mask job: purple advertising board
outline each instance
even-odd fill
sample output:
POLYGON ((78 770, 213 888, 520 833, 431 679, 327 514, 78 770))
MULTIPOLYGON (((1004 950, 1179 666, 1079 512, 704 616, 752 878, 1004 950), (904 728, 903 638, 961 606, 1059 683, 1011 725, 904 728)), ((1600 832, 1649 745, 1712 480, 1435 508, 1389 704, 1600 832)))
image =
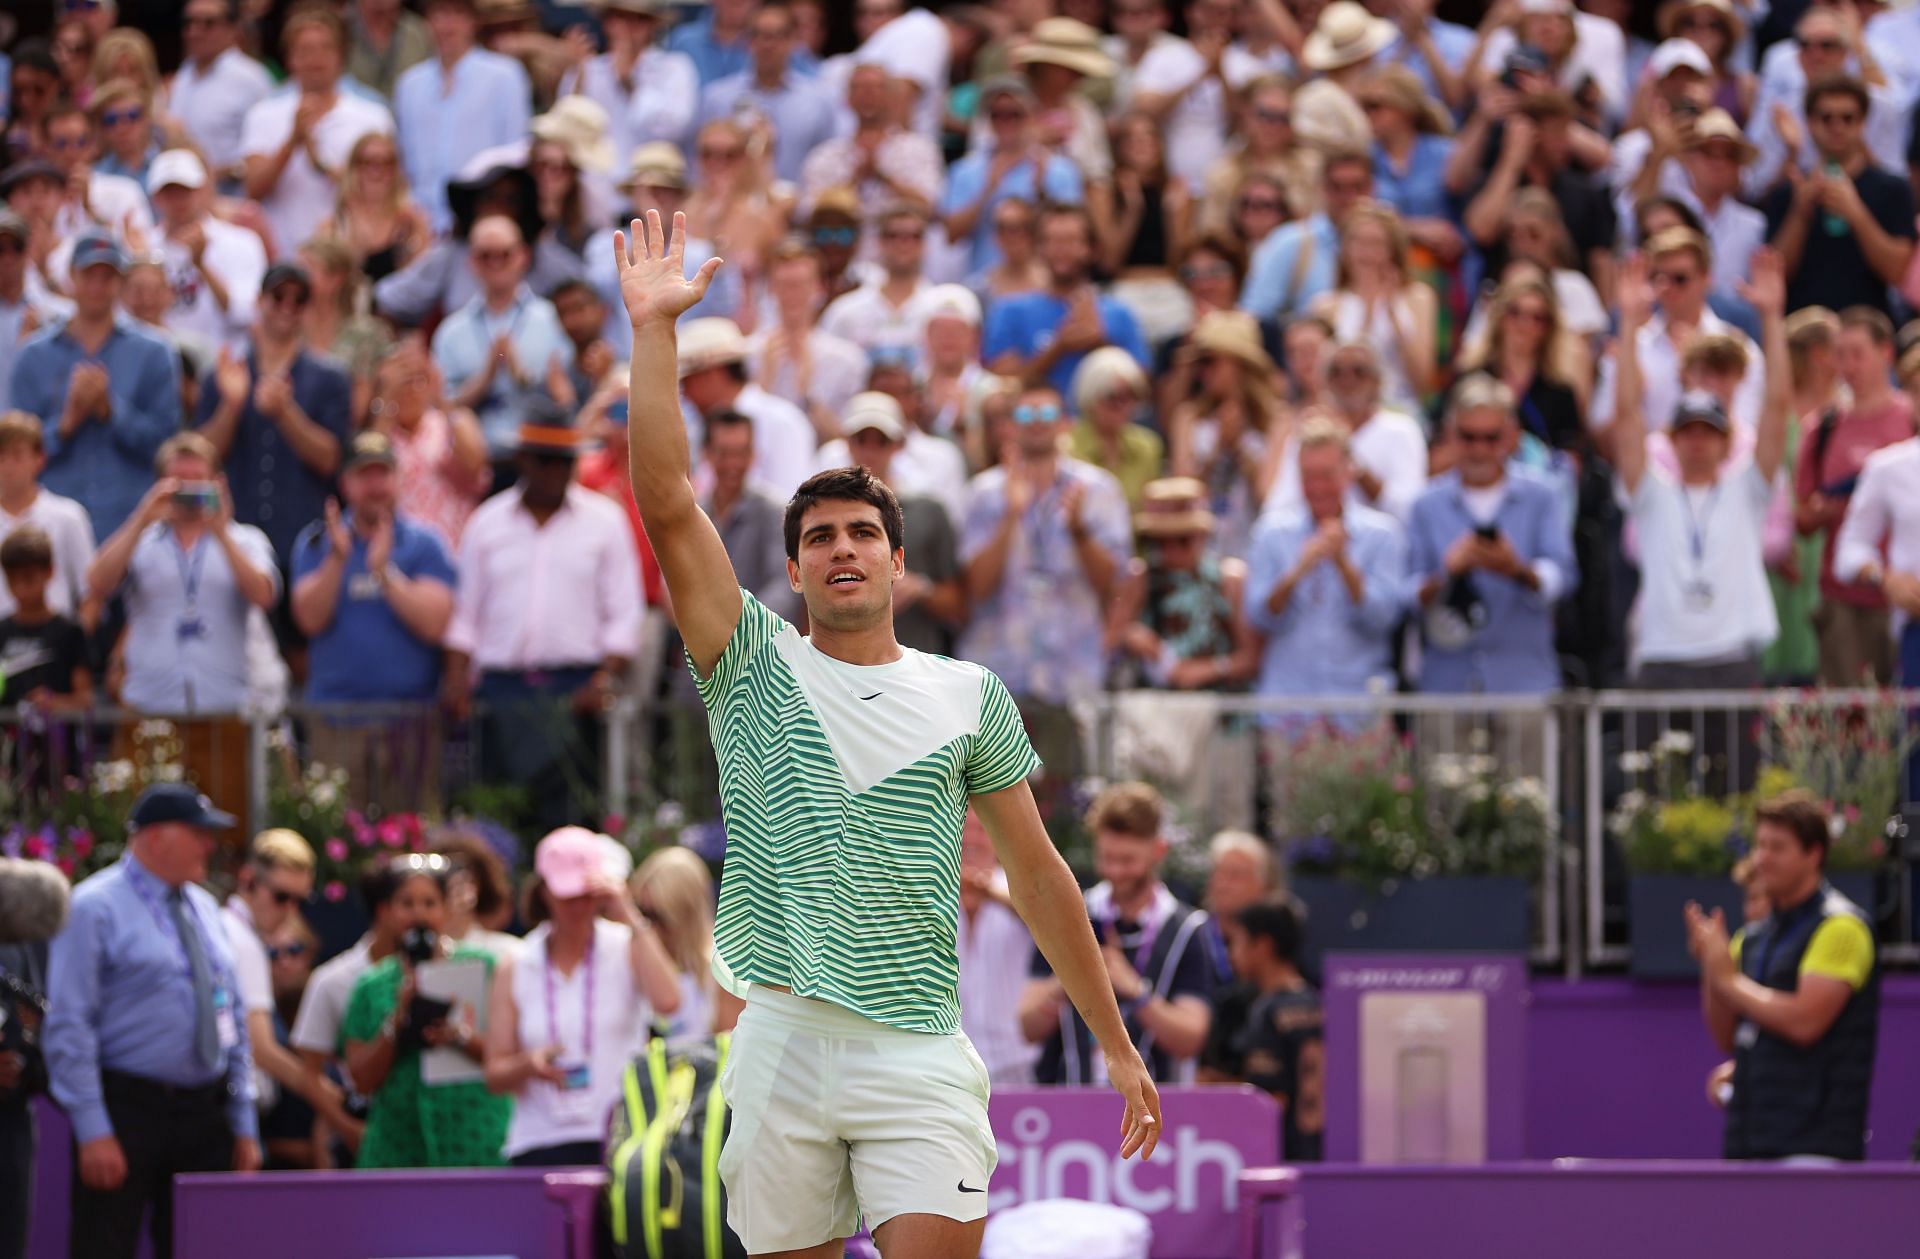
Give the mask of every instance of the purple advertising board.
POLYGON ((1527 968, 1523 957, 1483 955, 1331 953, 1324 966, 1326 1159, 1330 1162, 1407 1162, 1405 1150, 1422 1149, 1421 1161, 1446 1162, 1520 1159, 1526 1157, 1525 1098, 1527 968))
POLYGON ((1147 1216, 1153 1228, 1153 1259, 1227 1259, 1242 1252, 1239 1181, 1241 1171, 1278 1162, 1281 1110, 1269 1094, 1243 1087, 1165 1088, 1161 1092, 1164 1130, 1160 1144, 1150 1162, 1118 1159, 1123 1103, 1110 1089, 1076 1088, 994 1091, 989 1112, 999 1149, 999 1163, 990 1184, 989 1208, 999 1210, 1037 1199, 1069 1198, 1133 1208, 1147 1216))

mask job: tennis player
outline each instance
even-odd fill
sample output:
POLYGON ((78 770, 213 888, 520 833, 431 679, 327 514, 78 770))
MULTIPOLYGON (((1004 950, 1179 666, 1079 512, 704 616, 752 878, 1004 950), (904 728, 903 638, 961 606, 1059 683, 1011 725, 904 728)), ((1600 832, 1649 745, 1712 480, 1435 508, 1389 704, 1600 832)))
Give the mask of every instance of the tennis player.
POLYGON ((905 574, 901 509, 890 489, 857 467, 819 473, 798 488, 784 516, 789 580, 805 601, 812 633, 805 637, 739 587, 718 532, 696 503, 677 385, 675 319, 704 296, 721 260, 684 275, 685 216, 675 213, 670 234, 652 211, 613 239, 622 294, 633 328, 629 432, 632 485, 712 727, 728 836, 715 936, 715 977, 745 1003, 722 1082, 734 1115, 719 1167, 728 1193, 728 1220, 751 1254, 835 1259, 864 1214, 886 1259, 974 1259, 981 1242, 996 1150, 987 1115, 988 1073, 959 1027, 955 933, 961 824, 970 803, 989 828, 1020 914, 1104 1051, 1110 1082, 1124 1100, 1120 1155, 1150 1155, 1160 1135, 1159 1097, 1125 1029, 1075 881, 1044 830, 1026 780, 1038 763, 1005 685, 985 668, 900 647, 892 629, 893 587, 905 574))

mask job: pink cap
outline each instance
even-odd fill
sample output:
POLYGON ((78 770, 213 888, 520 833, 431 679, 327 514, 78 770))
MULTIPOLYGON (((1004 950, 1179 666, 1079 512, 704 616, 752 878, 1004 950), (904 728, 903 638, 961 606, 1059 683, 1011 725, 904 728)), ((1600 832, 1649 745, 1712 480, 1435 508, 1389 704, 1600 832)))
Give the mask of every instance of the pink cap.
POLYGON ((537 846, 534 862, 535 870, 552 896, 567 900, 585 894, 604 878, 608 862, 602 837, 582 827, 569 825, 551 832, 537 846))

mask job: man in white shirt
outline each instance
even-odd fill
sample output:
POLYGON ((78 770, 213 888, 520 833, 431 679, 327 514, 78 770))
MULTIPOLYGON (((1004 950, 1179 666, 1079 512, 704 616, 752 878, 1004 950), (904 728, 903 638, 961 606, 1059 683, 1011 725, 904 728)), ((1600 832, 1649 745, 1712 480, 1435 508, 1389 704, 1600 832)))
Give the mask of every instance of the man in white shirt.
POLYGON ((1897 684, 1909 688, 1920 686, 1920 436, 1879 450, 1867 458, 1840 530, 1834 556, 1834 576, 1842 582, 1863 582, 1881 588, 1893 612, 1893 629, 1898 649, 1897 684))
POLYGON ((476 0, 428 0, 425 13, 437 55, 406 70, 396 84, 393 105, 403 159, 414 196, 439 232, 448 231, 453 223, 446 186, 478 153, 524 139, 531 126, 531 85, 520 61, 476 46, 478 30, 476 0))
POLYGON ((929 213, 916 204, 900 203, 886 209, 871 223, 870 236, 876 240, 880 275, 874 280, 833 300, 821 316, 821 329, 857 345, 869 354, 884 350, 900 352, 911 362, 918 361, 926 320, 925 297, 933 286, 923 273, 929 213))
MULTIPOLYGON (((1573 52, 1557 78, 1560 86, 1572 92, 1583 78, 1592 81, 1605 116, 1617 120, 1627 112, 1629 93, 1626 71, 1626 34, 1613 20, 1575 9, 1572 0, 1520 0, 1516 10, 1522 15, 1563 14, 1572 20, 1576 35, 1573 52)), ((1467 71, 1474 81, 1499 77, 1517 43, 1517 26, 1504 26, 1493 31, 1486 41, 1479 59, 1467 71)))
POLYGON ((1760 656, 1779 633, 1763 560, 1763 529, 1785 448, 1790 386, 1784 318, 1785 280, 1779 256, 1766 249, 1755 255, 1753 280, 1742 292, 1761 317, 1768 356, 1765 397, 1751 461, 1729 461, 1733 427, 1721 399, 1703 391, 1688 391, 1673 404, 1669 427, 1679 476, 1651 463, 1641 383, 1646 368, 1636 347, 1653 313, 1656 292, 1646 255, 1633 255, 1623 267, 1618 296, 1622 319, 1617 400, 1611 434, 1622 501, 1637 531, 1643 573, 1634 659, 1639 686, 1659 690, 1741 689, 1761 684, 1760 656))
MULTIPOLYGON (((134 180, 92 169, 100 150, 96 123, 89 111, 63 103, 49 110, 44 124, 47 154, 66 180, 67 187, 54 219, 54 231, 67 245, 83 231, 106 230, 129 252, 140 252, 150 245, 153 222, 145 191, 134 180)), ((64 260, 49 265, 55 278, 64 280, 64 260)), ((61 247, 55 257, 69 252, 61 247)))
POLYGON ((891 3, 896 13, 867 37, 854 55, 856 64, 880 64, 891 76, 908 84, 911 101, 908 111, 910 129, 932 141, 938 142, 945 104, 950 66, 969 60, 984 42, 985 33, 976 22, 917 8, 901 12, 900 0, 867 0, 858 7, 864 16, 869 9, 884 10, 891 3))
MULTIPOLYGON (((52 542, 53 574, 45 596, 53 612, 78 621, 87 599, 85 577, 96 543, 90 519, 80 503, 42 489, 37 481, 47 462, 41 422, 23 411, 0 412, 0 541, 27 525, 40 529, 52 542)), ((0 619, 12 615, 17 607, 9 589, 0 582, 0 619)))
POLYGON ((736 410, 753 421, 754 480, 784 501, 813 471, 818 438, 811 422, 795 405, 748 381, 749 344, 731 320, 711 316, 682 322, 678 332, 677 361, 683 402, 692 408, 688 426, 697 433, 699 416, 723 410, 736 410))
POLYGON ((168 88, 167 110, 213 167, 219 180, 237 182, 241 176, 241 141, 245 115, 274 89, 266 69, 238 48, 238 0, 189 0, 182 13, 182 34, 185 57, 168 88))
POLYGON ((1228 92, 1222 69, 1224 56, 1232 41, 1237 6, 1230 0, 1189 0, 1186 6, 1188 38, 1165 37, 1157 40, 1133 70, 1131 106, 1163 124, 1167 166, 1191 191, 1204 188, 1207 175, 1224 150, 1228 128, 1228 92))
POLYGON ((591 783, 598 782, 601 716, 638 650, 643 611, 637 551, 627 516, 612 499, 573 482, 578 457, 591 443, 558 408, 530 394, 519 440, 520 482, 480 505, 462 533, 455 611, 446 636, 448 655, 445 680, 450 708, 464 718, 479 701, 483 779, 526 785, 533 800, 540 830, 594 819, 591 783))
MULTIPOLYGON (((1672 228, 1647 241, 1642 252, 1659 309, 1634 330, 1640 375, 1641 420, 1648 430, 1663 431, 1668 427, 1682 388, 1681 359, 1687 343, 1698 335, 1723 334, 1740 342, 1747 351, 1747 367, 1727 411, 1734 425, 1750 431, 1759 420, 1767 363, 1761 351, 1743 333, 1714 314, 1707 306, 1708 279, 1712 273, 1712 250, 1705 238, 1687 228, 1672 228)), ((1604 430, 1616 412, 1615 400, 1619 345, 1627 336, 1623 328, 1615 352, 1602 361, 1590 415, 1593 426, 1604 430)))
POLYGON ((775 395, 801 408, 813 425, 817 440, 828 440, 840 434, 840 418, 848 401, 865 386, 869 366, 867 353, 858 344, 820 329, 817 322, 825 296, 820 261, 810 247, 797 241, 779 244, 767 266, 767 287, 774 306, 775 319, 748 338, 749 372, 754 381, 775 395))
POLYGON ((1623 222, 1631 224, 1636 203, 1659 192, 1676 196, 1682 183, 1679 159, 1712 101, 1713 66, 1703 49, 1689 38, 1671 38, 1662 43, 1649 58, 1646 75, 1651 84, 1645 124, 1614 138, 1608 178, 1616 196, 1616 211, 1623 222))
POLYGON ((247 195, 260 202, 272 232, 271 248, 274 257, 292 254, 332 217, 338 194, 338 183, 354 145, 368 133, 392 134, 394 120, 384 107, 341 89, 347 39, 344 26, 331 10, 307 8, 294 12, 283 29, 282 42, 293 91, 280 91, 256 104, 245 116, 241 144, 247 195))
MULTIPOLYGON (((1427 487, 1428 456, 1426 435, 1419 421, 1405 413, 1381 407, 1381 375, 1378 353, 1369 342, 1348 342, 1333 348, 1326 365, 1327 393, 1332 415, 1346 427, 1350 436, 1352 502, 1384 512, 1405 525, 1415 502, 1427 487)), ((1304 508, 1297 440, 1290 438, 1263 510, 1270 513, 1304 508)))
POLYGON ((256 233, 226 222, 208 213, 212 193, 204 164, 191 150, 175 149, 156 156, 148 175, 148 188, 159 222, 159 253, 175 298, 163 325, 176 334, 201 338, 213 346, 237 349, 244 341, 267 265, 265 250, 256 233))
POLYGON ((669 51, 654 44, 669 7, 661 0, 607 0, 598 17, 607 38, 608 51, 585 60, 561 79, 560 96, 583 94, 605 108, 610 121, 608 137, 622 160, 641 144, 663 141, 685 148, 699 104, 699 76, 693 61, 683 53, 669 51))

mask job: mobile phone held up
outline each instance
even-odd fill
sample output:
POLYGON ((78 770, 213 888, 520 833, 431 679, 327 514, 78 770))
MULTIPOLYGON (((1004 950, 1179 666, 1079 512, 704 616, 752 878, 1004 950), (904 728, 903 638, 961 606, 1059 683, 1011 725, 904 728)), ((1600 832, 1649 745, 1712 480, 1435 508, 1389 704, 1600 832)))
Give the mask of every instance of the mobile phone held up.
POLYGON ((220 501, 217 483, 208 481, 182 482, 172 495, 172 502, 177 508, 202 515, 212 515, 218 511, 220 501))
POLYGON ((1500 533, 1497 524, 1489 523, 1485 524, 1477 524, 1474 528, 1475 534, 1481 539, 1488 542, 1494 542, 1499 539, 1500 533))

